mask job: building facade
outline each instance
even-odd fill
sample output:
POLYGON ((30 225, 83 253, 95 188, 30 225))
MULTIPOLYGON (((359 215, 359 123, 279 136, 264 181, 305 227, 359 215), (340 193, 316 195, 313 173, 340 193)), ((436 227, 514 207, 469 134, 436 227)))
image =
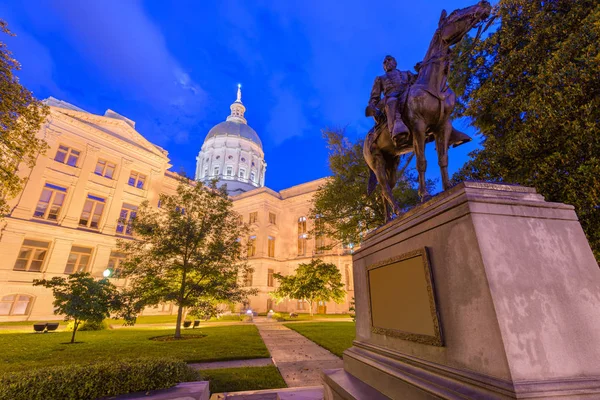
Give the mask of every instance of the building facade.
MULTIPOLYGON (((124 256, 117 251, 116 239, 134 240, 126 222, 134 217, 138 206, 146 200, 156 207, 161 193, 174 194, 178 183, 178 175, 170 171, 168 152, 146 140, 135 128, 135 122, 108 109, 103 116, 91 114, 69 104, 52 98, 46 101, 50 108, 50 115, 38 134, 49 144, 49 151, 38 157, 34 168, 18 170, 28 180, 21 194, 10 202, 11 211, 0 224, 0 321, 54 319, 51 290, 32 285, 33 279, 50 279, 55 276, 65 276, 73 272, 86 271, 97 277, 102 277, 105 270, 112 270, 111 281, 118 286, 127 285, 126 279, 119 278, 119 265, 124 256)), ((260 293, 249 300, 249 304, 239 305, 238 310, 249 308, 260 313, 268 310, 308 312, 308 306, 301 301, 288 301, 275 305, 267 294, 276 287, 272 273, 290 274, 299 263, 309 261, 314 255, 339 266, 348 291, 347 301, 341 304, 321 304, 314 310, 330 313, 348 312, 352 293, 351 257, 339 248, 320 254, 318 243, 324 238, 309 238, 309 212, 312 196, 322 182, 318 180, 277 192, 264 187, 266 163, 258 135, 241 134, 237 136, 229 130, 218 130, 208 134, 198 158, 199 180, 208 177, 202 175, 208 165, 209 171, 220 170, 212 176, 227 184, 235 208, 251 226, 252 234, 247 238, 253 249, 248 261, 254 270, 251 276, 241 277, 248 286, 256 287, 260 293), (237 173, 228 174, 229 161, 237 173), (243 178, 239 171, 245 168, 243 178)), ((243 119, 244 109, 239 95, 232 108, 233 123, 247 125, 243 119)), ((170 314, 177 311, 170 303, 144 310, 144 314, 170 314)))

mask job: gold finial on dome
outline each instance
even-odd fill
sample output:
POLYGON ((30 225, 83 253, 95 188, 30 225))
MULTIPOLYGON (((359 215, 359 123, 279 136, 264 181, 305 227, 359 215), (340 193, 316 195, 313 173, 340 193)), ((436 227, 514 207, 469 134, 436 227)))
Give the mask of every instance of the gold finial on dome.
POLYGON ((231 112, 230 116, 228 116, 226 120, 229 121, 247 124, 247 120, 243 117, 246 110, 244 106, 241 101, 241 84, 238 84, 237 94, 237 98, 235 102, 230 106, 231 112))
POLYGON ((236 102, 237 102, 241 103, 241 84, 238 83, 237 97, 236 102))

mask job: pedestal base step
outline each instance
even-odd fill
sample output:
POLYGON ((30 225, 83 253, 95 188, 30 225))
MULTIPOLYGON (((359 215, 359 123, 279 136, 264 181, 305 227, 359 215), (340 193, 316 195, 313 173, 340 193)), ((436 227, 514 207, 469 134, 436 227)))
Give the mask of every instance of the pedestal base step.
POLYGON ((342 369, 323 370, 323 377, 325 392, 325 400, 362 400, 366 399, 373 400, 390 400, 389 398, 378 391, 342 369))
POLYGON ((210 400, 323 400, 324 396, 322 386, 312 386, 308 387, 291 388, 281 389, 276 389, 262 390, 219 393, 213 394, 210 398, 210 400))

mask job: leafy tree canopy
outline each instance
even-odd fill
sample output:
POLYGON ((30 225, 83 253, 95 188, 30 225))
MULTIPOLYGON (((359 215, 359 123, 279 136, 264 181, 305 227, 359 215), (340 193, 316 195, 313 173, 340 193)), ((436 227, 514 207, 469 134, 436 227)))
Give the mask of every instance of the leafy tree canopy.
POLYGON ((67 278, 61 277, 53 277, 52 279, 34 280, 33 286, 43 286, 52 289, 54 297, 53 304, 55 308, 54 313, 65 315, 65 320, 73 319, 74 325, 71 343, 74 343, 75 337, 79 324, 83 321, 100 322, 109 316, 111 311, 118 307, 118 293, 115 286, 106 279, 95 280, 89 273, 74 273, 67 278))
POLYGON ((278 288, 269 294, 280 303, 284 299, 306 300, 309 304, 311 317, 313 313, 313 305, 315 301, 322 301, 327 302, 332 300, 340 304, 343 301, 346 293, 343 289, 342 276, 336 265, 331 263, 326 263, 319 259, 314 259, 309 263, 303 263, 299 264, 294 274, 286 276, 278 273, 273 274, 273 277, 278 280, 280 284, 278 288))
MULTIPOLYGON (((20 64, 12 56, 5 43, 0 40, 0 217, 9 213, 7 201, 15 196, 22 190, 25 180, 17 174, 19 164, 23 163, 29 167, 34 166, 37 155, 45 150, 47 146, 43 140, 37 138, 36 135, 48 113, 48 107, 33 97, 32 93, 20 84, 15 72, 20 69, 20 64)), ((12 36, 6 22, 0 19, 0 32, 12 36)))
POLYGON ((541 1, 519 0, 500 0, 496 8, 501 21, 495 32, 476 45, 472 54, 464 54, 473 41, 466 41, 456 54, 456 61, 451 74, 452 86, 457 89, 462 105, 458 115, 468 116, 483 138, 483 148, 471 153, 471 158, 454 177, 455 181, 469 179, 515 183, 536 188, 547 200, 574 205, 595 255, 600 260, 600 3, 596 0, 555 0, 541 1))
POLYGON ((133 292, 143 297, 143 303, 149 305, 165 302, 172 302, 178 306, 177 324, 175 337, 180 337, 180 327, 185 309, 206 309, 206 305, 226 301, 241 302, 254 291, 241 286, 238 277, 252 271, 245 262, 245 250, 240 239, 246 232, 246 227, 239 224, 238 214, 233 211, 232 204, 224 190, 217 190, 214 186, 208 187, 199 182, 192 182, 182 179, 174 195, 160 194, 161 205, 158 209, 150 206, 148 202, 142 203, 132 224, 135 240, 120 240, 118 246, 128 257, 124 264, 123 275, 129 277, 130 287, 133 292))

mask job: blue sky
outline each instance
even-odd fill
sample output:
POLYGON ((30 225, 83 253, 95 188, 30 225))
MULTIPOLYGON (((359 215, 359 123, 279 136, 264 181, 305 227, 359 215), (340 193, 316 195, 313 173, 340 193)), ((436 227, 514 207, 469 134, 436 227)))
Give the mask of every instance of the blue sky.
MULTIPOLYGON (((346 127, 349 136, 353 139, 366 134, 374 122, 363 115, 374 77, 382 73, 381 61, 386 54, 395 55, 400 69, 411 69, 424 55, 443 7, 450 11, 474 4, 474 0, 383 1, 369 2, 363 0, 243 1, 157 1, 117 0, 90 1, 72 0, 17 0, 0 3, 0 14, 17 37, 2 37, 22 65, 21 82, 39 98, 56 97, 93 113, 102 114, 109 108, 135 121, 137 130, 151 141, 168 150, 174 170, 193 174, 197 154, 209 129, 226 118, 231 103, 235 100, 236 84, 241 82, 247 120, 262 138, 267 164, 266 185, 277 190, 329 175, 326 150, 320 129, 327 127, 346 127)), ((450 172, 457 171, 480 141, 476 136, 474 142, 450 151, 450 172)), ((428 177, 437 178, 439 174, 433 145, 428 145, 428 177)), ((454 123, 460 129, 466 129, 466 123, 454 123)))

